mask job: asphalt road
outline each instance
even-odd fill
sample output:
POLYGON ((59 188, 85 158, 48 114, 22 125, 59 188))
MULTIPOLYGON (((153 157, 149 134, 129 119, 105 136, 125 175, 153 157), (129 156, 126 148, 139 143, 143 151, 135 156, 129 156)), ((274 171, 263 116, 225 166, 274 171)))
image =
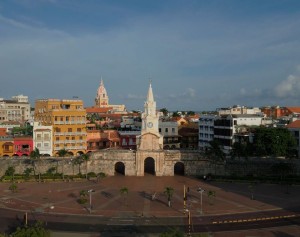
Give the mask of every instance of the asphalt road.
MULTIPOLYGON (((179 217, 140 217, 118 218, 113 218, 89 215, 72 215, 52 214, 32 212, 27 214, 29 223, 39 220, 44 222, 47 229, 55 231, 89 232, 94 233, 101 233, 101 236, 139 236, 144 233, 161 233, 174 228, 179 229, 188 233, 188 220, 187 216, 179 217)), ((263 212, 224 215, 191 217, 190 228, 191 232, 217 232, 224 231, 257 229, 293 225, 300 225, 300 213, 297 214, 282 210, 277 210, 273 211, 263 212)), ((24 212, 6 209, 0 209, 0 231, 5 232, 11 230, 24 222, 24 212)), ((295 210, 299 210, 299 207, 295 207, 295 210)))

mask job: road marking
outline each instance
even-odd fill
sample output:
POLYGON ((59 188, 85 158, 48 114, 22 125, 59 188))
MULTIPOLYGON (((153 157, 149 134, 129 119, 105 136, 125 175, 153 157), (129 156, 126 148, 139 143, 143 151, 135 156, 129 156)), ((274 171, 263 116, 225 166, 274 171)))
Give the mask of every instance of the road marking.
POLYGON ((236 223, 249 222, 260 221, 264 221, 277 219, 290 218, 298 216, 294 214, 292 214, 290 215, 281 216, 265 217, 249 219, 232 220, 217 221, 214 221, 211 223, 216 224, 221 224, 236 223))

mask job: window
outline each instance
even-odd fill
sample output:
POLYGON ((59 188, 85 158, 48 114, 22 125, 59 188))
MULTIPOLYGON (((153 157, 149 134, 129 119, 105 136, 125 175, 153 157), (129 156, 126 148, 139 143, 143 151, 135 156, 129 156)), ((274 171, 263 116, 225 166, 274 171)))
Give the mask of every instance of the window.
POLYGON ((175 133, 175 128, 172 128, 172 133, 175 133))
POLYGON ((168 133, 168 128, 165 128, 165 132, 168 133))
POLYGON ((41 143, 37 143, 37 148, 40 148, 41 147, 41 143))
POLYGON ((59 137, 56 137, 56 141, 59 141, 59 137))
POLYGON ((68 128, 68 132, 72 132, 72 128, 68 128))
POLYGON ((44 147, 49 147, 49 143, 44 143, 44 147))
POLYGON ((159 128, 159 133, 161 133, 161 128, 159 128))
POLYGON ((81 132, 81 128, 77 128, 77 132, 81 132))

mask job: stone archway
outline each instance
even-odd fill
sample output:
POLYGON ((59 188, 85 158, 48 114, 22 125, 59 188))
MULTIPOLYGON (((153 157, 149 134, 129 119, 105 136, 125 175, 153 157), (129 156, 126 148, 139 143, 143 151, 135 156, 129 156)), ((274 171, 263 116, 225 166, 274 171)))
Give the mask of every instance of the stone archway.
POLYGON ((117 162, 115 165, 115 175, 119 175, 117 174, 121 175, 125 175, 125 164, 122 162, 117 162))
POLYGON ((147 157, 144 161, 144 173, 151 174, 151 175, 155 175, 155 160, 151 157, 147 157))
POLYGON ((185 168, 183 163, 181 162, 177 162, 174 166, 174 175, 179 175, 184 176, 185 172, 185 168))

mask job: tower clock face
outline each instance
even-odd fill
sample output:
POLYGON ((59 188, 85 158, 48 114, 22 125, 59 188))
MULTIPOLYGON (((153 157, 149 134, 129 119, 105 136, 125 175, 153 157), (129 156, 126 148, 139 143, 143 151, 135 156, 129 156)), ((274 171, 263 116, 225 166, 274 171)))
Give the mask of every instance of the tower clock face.
POLYGON ((147 125, 150 129, 151 128, 153 127, 153 123, 152 122, 148 122, 147 125))

